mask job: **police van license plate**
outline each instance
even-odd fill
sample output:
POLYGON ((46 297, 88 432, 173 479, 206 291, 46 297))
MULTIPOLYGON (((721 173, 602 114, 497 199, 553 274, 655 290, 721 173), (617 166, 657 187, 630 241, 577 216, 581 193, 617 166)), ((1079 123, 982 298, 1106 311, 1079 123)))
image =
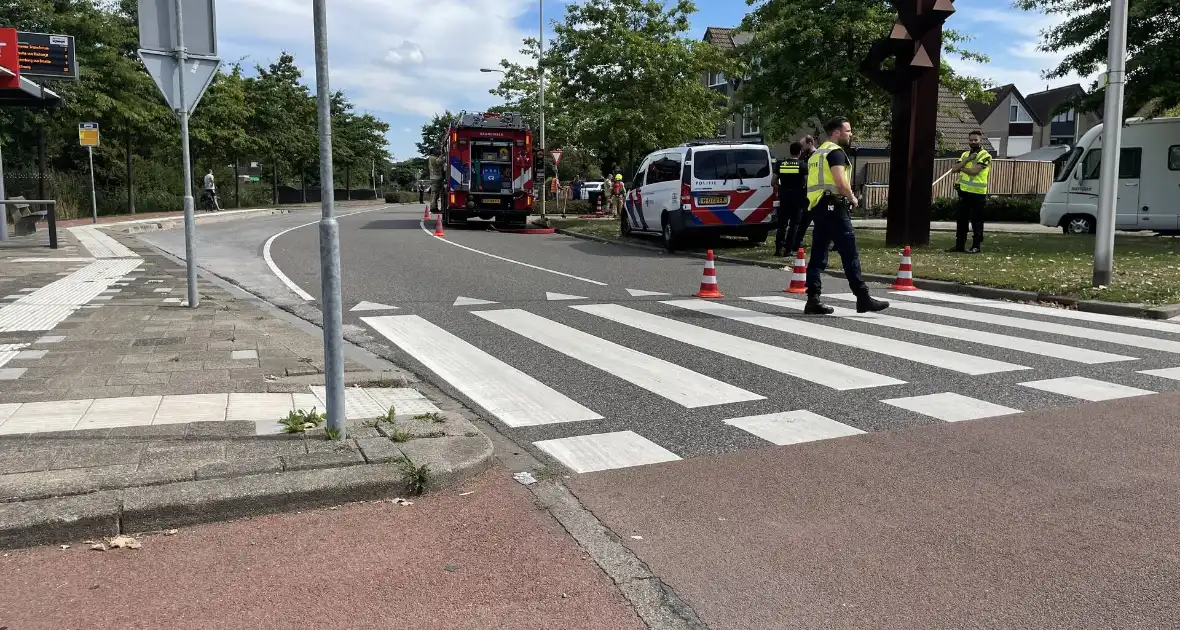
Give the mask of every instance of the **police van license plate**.
POLYGON ((728 205, 729 201, 728 196, 702 196, 698 198, 698 205, 708 206, 709 205, 728 205))

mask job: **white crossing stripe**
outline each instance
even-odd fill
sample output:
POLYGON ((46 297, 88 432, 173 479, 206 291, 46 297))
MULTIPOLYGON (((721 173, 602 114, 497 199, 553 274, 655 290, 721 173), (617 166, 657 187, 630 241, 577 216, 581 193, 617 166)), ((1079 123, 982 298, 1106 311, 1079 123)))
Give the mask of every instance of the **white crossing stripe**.
POLYGON ((1155 393, 1151 391, 1083 377, 1074 376, 1062 378, 1020 383, 1021 386, 1093 402, 1147 395, 1155 393))
MULTIPOLYGON (((1136 358, 1061 344, 1006 335, 994 332, 963 328, 914 319, 909 319, 876 313, 860 314, 851 309, 834 307, 834 317, 843 317, 889 328, 978 344, 1086 364, 1095 364, 1136 360, 1136 358)), ((802 300, 776 295, 743 298, 752 301, 802 311, 805 304, 802 300)))
POLYGON ((77 310, 97 297, 119 278, 142 263, 142 259, 113 259, 96 261, 24 296, 14 302, 0 308, 0 332, 51 330, 77 310))
MULTIPOLYGON (((349 310, 349 312, 358 312, 380 310, 398 310, 400 307, 366 301, 362 301, 349 310)), ((162 291, 161 289, 156 289, 157 292, 162 291)))
POLYGON ((903 384, 903 381, 857 368, 693 325, 615 304, 574 305, 572 308, 651 333, 704 349, 841 391, 855 389, 903 384))
POLYGON ((364 322, 508 426, 515 427, 603 419, 600 415, 528 375, 505 363, 443 329, 416 315, 364 317, 364 322))
POLYGON ((673 300, 662 303, 778 331, 903 359, 970 375, 979 375, 1030 369, 1024 366, 956 352, 814 323, 807 321, 795 320, 720 303, 701 300, 673 300))
MULTIPOLYGON (((1174 353, 1180 353, 1180 342, 1163 339, 1123 333, 1107 330, 1081 327, 1037 320, 1025 319, 995 314, 931 305, 920 302, 891 301, 891 309, 902 310, 970 321, 991 326, 1004 326, 1072 337, 1106 342, 1121 345, 1157 350, 1174 353)), ((855 296, 849 293, 829 296, 833 299, 855 301, 855 296)))
POLYGON ((984 307, 988 308, 1090 322, 1150 330, 1180 335, 1180 326, 1172 322, 1081 311, 1062 308, 1056 308, 1023 303, 1010 302, 928 291, 914 291, 912 292, 894 292, 895 294, 937 301, 984 307))
POLYGON ((649 440, 631 431, 587 435, 540 441, 532 443, 538 448, 578 474, 679 460, 680 457, 649 440))
POLYGON ((565 301, 586 299, 585 297, 581 296, 550 292, 546 292, 546 301, 565 301))
POLYGON ((1168 379, 1180 381, 1180 367, 1140 371, 1139 373, 1158 377, 1168 379))
POLYGON ((626 291, 633 297, 663 296, 670 296, 670 293, 628 288, 626 291))
POLYGON ((497 304, 495 301, 458 296, 452 305, 457 307, 462 306, 473 306, 497 304))
POLYGON ((473 314, 572 358, 597 368, 685 407, 692 408, 765 399, 764 397, 664 360, 643 353, 520 309, 475 311, 473 314))
POLYGON ((1020 410, 953 393, 948 392, 928 395, 882 400, 883 403, 949 422, 971 420, 1022 413, 1020 410))
POLYGON ((788 445, 860 434, 864 431, 825 417, 807 410, 792 411, 729 419, 723 422, 777 445, 788 445))

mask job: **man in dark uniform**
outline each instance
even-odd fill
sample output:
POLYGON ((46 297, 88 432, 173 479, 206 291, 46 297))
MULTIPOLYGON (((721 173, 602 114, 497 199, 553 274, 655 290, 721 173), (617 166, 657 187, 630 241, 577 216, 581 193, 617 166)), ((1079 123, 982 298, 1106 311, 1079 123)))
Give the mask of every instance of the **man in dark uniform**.
POLYGON ((807 208, 806 187, 806 177, 801 159, 802 143, 794 141, 789 147, 790 156, 780 163, 778 177, 779 202, 778 213, 778 223, 775 243, 777 257, 792 256, 798 249, 787 249, 796 242, 796 232, 807 208))
POLYGON ((826 123, 824 129, 829 139, 810 157, 808 164, 807 196, 814 226, 811 254, 807 269, 807 301, 804 310, 805 314, 831 315, 835 309, 820 302, 822 287, 821 277, 827 266, 830 245, 834 245, 841 257, 846 278, 852 291, 856 296, 856 310, 861 313, 882 311, 889 306, 888 302, 872 298, 862 277, 859 256, 850 215, 851 210, 857 206, 858 201, 851 187, 851 171, 846 149, 851 143, 852 133, 850 123, 846 118, 838 117, 826 123))
MULTIPOLYGON (((802 204, 801 218, 794 233, 794 241, 787 241, 792 251, 796 251, 803 246, 807 230, 812 221, 808 203, 805 200, 802 204)), ((808 177, 807 167, 809 159, 816 149, 815 138, 807 134, 802 140, 802 150, 800 154, 801 174, 805 185, 808 177)))

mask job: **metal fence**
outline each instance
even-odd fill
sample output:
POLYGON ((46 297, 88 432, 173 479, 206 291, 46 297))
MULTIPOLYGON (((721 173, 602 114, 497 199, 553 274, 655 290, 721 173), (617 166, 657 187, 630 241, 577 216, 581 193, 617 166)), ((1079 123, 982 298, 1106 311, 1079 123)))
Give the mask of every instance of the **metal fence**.
MULTIPOLYGON (((1053 182, 1055 168, 1051 162, 1002 159, 992 160, 988 184, 988 194, 1002 196, 1045 195, 1053 182)), ((870 208, 886 204, 888 200, 888 185, 890 166, 888 162, 865 164, 864 189, 865 206, 870 208)), ((933 189, 934 199, 952 198, 957 195, 954 187, 956 176, 948 173, 957 161, 954 157, 934 160, 935 181, 933 189)))

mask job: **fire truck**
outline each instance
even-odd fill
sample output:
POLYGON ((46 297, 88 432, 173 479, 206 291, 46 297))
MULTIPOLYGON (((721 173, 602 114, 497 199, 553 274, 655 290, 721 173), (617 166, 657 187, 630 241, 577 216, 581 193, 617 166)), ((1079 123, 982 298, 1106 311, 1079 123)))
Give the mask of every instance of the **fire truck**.
POLYGON ((444 141, 446 187, 443 196, 443 222, 447 225, 463 224, 471 217, 520 225, 525 224, 534 204, 534 165, 533 132, 526 126, 520 113, 462 113, 450 126, 444 141))

